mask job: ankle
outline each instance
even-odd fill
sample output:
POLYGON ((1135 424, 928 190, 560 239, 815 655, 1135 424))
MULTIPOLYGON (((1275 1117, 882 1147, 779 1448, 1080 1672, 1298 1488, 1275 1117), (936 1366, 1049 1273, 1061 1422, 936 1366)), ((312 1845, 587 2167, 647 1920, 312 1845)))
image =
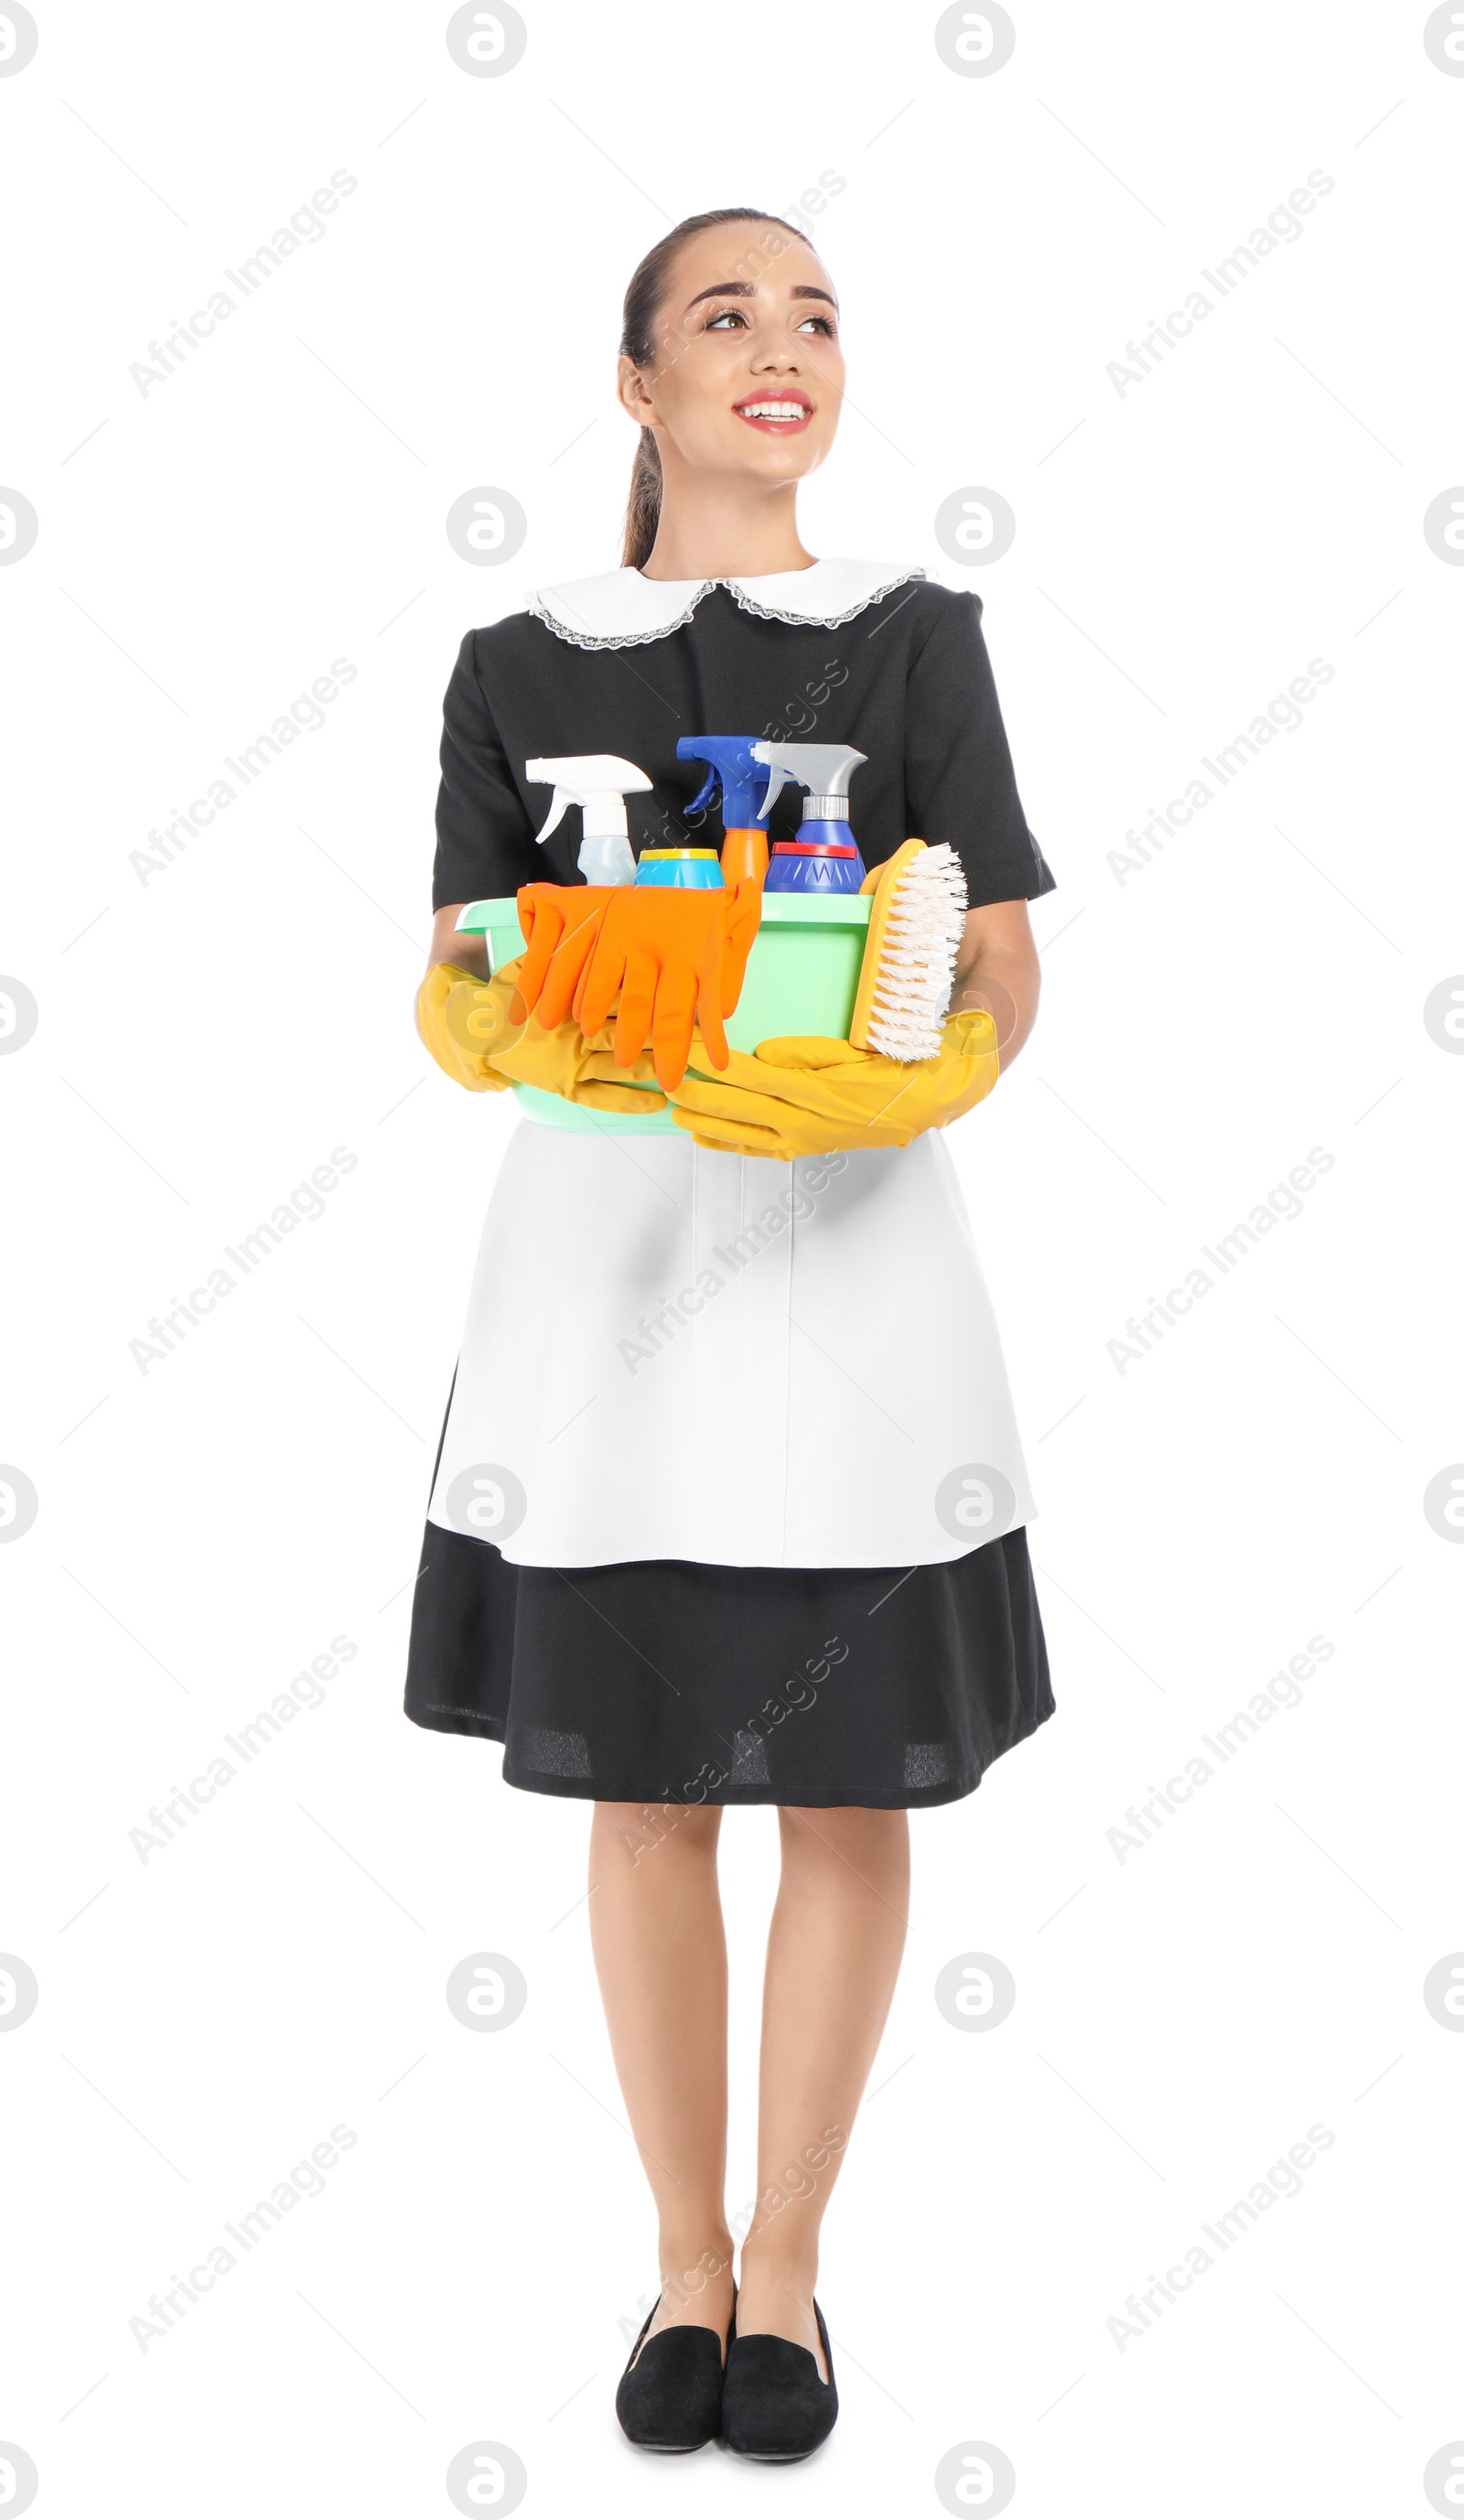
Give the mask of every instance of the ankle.
POLYGON ((778 2290, 800 2300, 810 2300, 817 2281, 819 2261, 816 2248, 789 2245, 783 2235, 756 2234, 743 2245, 739 2277, 743 2285, 754 2285, 761 2290, 778 2290))
POLYGON ((691 2235, 660 2234, 658 2254, 661 2289, 668 2302, 681 2306, 726 2284, 731 2276, 734 2243, 726 2228, 691 2235))

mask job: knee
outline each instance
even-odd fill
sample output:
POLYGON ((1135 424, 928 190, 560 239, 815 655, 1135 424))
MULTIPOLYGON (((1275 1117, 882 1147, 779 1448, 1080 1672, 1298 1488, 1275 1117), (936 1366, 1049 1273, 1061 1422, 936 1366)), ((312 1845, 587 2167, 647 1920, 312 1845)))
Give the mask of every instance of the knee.
POLYGON ((596 1804, 596 1834, 621 1851, 629 1861, 639 1864, 655 1852, 663 1853, 671 1863, 715 1854, 721 1818, 721 1807, 600 1801, 596 1804))
POLYGON ((896 1867, 908 1862, 909 1826, 907 1811, 852 1807, 819 1807, 779 1806, 779 1822, 783 1859, 823 1864, 853 1865, 858 1868, 896 1867))

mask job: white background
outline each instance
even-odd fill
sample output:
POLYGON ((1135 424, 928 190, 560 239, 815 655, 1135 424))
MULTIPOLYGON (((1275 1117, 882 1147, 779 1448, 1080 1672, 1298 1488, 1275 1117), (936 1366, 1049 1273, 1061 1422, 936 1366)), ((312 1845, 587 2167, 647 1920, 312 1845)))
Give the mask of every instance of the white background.
MULTIPOLYGON (((0 1944, 36 1973, 37 2010, 0 2044, 10 2148, 0 2432, 37 2463, 42 2512, 447 2513, 447 2461, 477 2439, 515 2449, 535 2512, 778 2496, 806 2511, 937 2510, 935 2464, 960 2442, 994 2442, 1015 2465, 1019 2513, 1425 2513, 1424 2462, 1464 2431, 1456 2223, 1463 2044, 1424 2008, 1424 1972, 1464 1942, 1457 1831, 1459 1550, 1424 1519, 1425 1485, 1464 1453, 1456 1349, 1460 1061, 1425 1030, 1424 999, 1464 965, 1450 722, 1464 577, 1426 545, 1424 509, 1464 475, 1452 353, 1463 81, 1433 66, 1414 7, 1022 8, 1005 68, 957 76, 922 10, 536 6, 512 72, 470 77, 448 55, 444 9, 265 3, 250 10, 46 8, 35 60, 0 85, 10 372, 0 473, 38 513, 36 548, 0 575, 10 807, 3 968, 35 995, 36 1036, 1 1064, 10 1221, 3 1457, 35 1483, 35 1526, 0 1553, 8 1630, 0 1944), (821 2284, 846 2408, 827 2452, 778 2482, 711 2452, 690 2468, 635 2457, 613 2425, 612 2389, 654 2271, 652 2224, 608 2057, 583 1914, 585 1808, 503 1788, 496 1749, 415 1732, 399 1712, 411 1578, 477 1234, 512 1113, 455 1092, 423 1059, 410 1017, 425 945, 439 702, 462 633, 556 579, 613 565, 633 435, 610 396, 620 294, 638 257, 679 216, 731 200, 780 211, 830 168, 845 184, 812 227, 843 296, 852 404, 802 514, 811 549, 897 558, 979 591, 1026 804, 1060 882, 1037 910, 1046 992, 1032 1047, 954 1143, 997 1301, 1043 1510, 1033 1535, 1060 1711, 968 1801, 919 1817, 909 1958, 827 2230, 821 2284), (326 2184, 143 2353, 128 2323, 339 2123, 359 2137, 326 2184), (357 1166, 226 1303, 144 1374, 128 1344, 339 1146, 357 1166), (229 1788, 144 1864, 128 1834, 338 1635, 356 1657, 229 1788), (130 856, 338 657, 357 679, 187 853, 143 882, 130 856), (141 394, 128 368, 340 168, 358 189, 175 375, 141 394), (1195 1798, 1121 1863, 1107 1833, 1315 1635, 1333 1656, 1195 1798), (1305 2180, 1123 2352, 1106 2323, 1318 2123, 1336 2138, 1305 2180), (1316 657, 1335 677, 1164 853, 1121 881, 1109 855, 1316 657), (1164 1341, 1121 1372, 1107 1344, 1318 1146, 1332 1168, 1164 1341), (1106 369, 1318 168, 1335 188, 1151 375, 1120 395, 1106 369), (478 1950, 514 1958, 530 1996, 511 2028, 475 2037, 445 2006, 447 1971, 478 1950), (520 501, 528 540, 501 569, 465 563, 443 532, 449 503, 484 482, 520 501), (1018 1985, 1009 2020, 970 2037, 936 2010, 936 1971, 966 1951, 998 1956, 1018 1985), (941 500, 975 483, 1011 502, 1015 545, 986 569, 953 564, 932 530, 941 500)), ((750 2193, 757 1977, 776 1857, 771 1812, 726 1823, 737 2054, 731 2208, 750 2193)))

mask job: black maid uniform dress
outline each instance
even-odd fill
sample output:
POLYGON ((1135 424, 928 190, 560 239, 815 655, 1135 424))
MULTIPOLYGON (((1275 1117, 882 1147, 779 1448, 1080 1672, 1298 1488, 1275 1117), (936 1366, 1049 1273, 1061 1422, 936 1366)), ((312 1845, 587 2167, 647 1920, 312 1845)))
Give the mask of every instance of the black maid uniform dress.
MULTIPOLYGON (((522 1116, 510 1139, 491 1199, 430 1496, 412 1627, 405 1711, 418 1725, 503 1743, 505 1780, 537 1793, 630 1802, 922 1808, 970 1794, 991 1762, 1044 1722, 1054 1707, 1025 1532, 1036 1510, 969 1219, 943 1136, 791 1162, 701 1149, 680 1129, 576 1132, 522 1116)), ((680 736, 726 732, 854 744, 869 757, 855 781, 851 820, 870 869, 913 833, 957 851, 973 906, 1046 893, 1054 881, 1023 816, 974 595, 929 582, 919 567, 825 559, 801 571, 710 581, 653 581, 629 568, 538 592, 524 610, 466 636, 446 697, 433 906, 510 895, 532 879, 577 882, 578 815, 539 845, 548 792, 523 777, 530 758, 612 751, 643 769, 653 789, 627 799, 633 847, 721 843, 716 814, 687 815, 702 770, 676 757, 680 736)), ((786 790, 772 809, 771 837, 793 836, 801 799, 786 790)))

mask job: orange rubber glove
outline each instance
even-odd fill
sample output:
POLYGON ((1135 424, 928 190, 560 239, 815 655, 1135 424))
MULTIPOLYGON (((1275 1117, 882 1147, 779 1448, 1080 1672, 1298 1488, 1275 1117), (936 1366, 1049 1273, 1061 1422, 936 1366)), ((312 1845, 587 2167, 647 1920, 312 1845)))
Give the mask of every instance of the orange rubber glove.
POLYGON ((578 980, 599 933, 600 922, 615 888, 607 886, 560 885, 540 881, 519 887, 516 897, 519 922, 527 949, 522 959, 514 1019, 520 1021, 534 1009, 547 1029, 556 1028, 568 1015, 578 980))
POLYGON ((733 1012, 739 1001, 748 959, 759 930, 762 913, 763 880, 759 875, 737 880, 721 895, 725 906, 725 935, 721 1012, 725 1018, 733 1012))
POLYGON ((572 1010, 587 1036, 599 1031, 619 995, 613 1055, 620 1067, 632 1066, 650 1040, 656 1079, 666 1093, 681 1083, 686 1071, 693 1029, 699 1021, 706 1055, 716 1068, 725 1068, 730 1058, 722 1022, 738 1002, 747 959, 761 917, 761 890, 751 878, 732 888, 688 889, 666 886, 623 886, 614 889, 573 993, 572 1010))

